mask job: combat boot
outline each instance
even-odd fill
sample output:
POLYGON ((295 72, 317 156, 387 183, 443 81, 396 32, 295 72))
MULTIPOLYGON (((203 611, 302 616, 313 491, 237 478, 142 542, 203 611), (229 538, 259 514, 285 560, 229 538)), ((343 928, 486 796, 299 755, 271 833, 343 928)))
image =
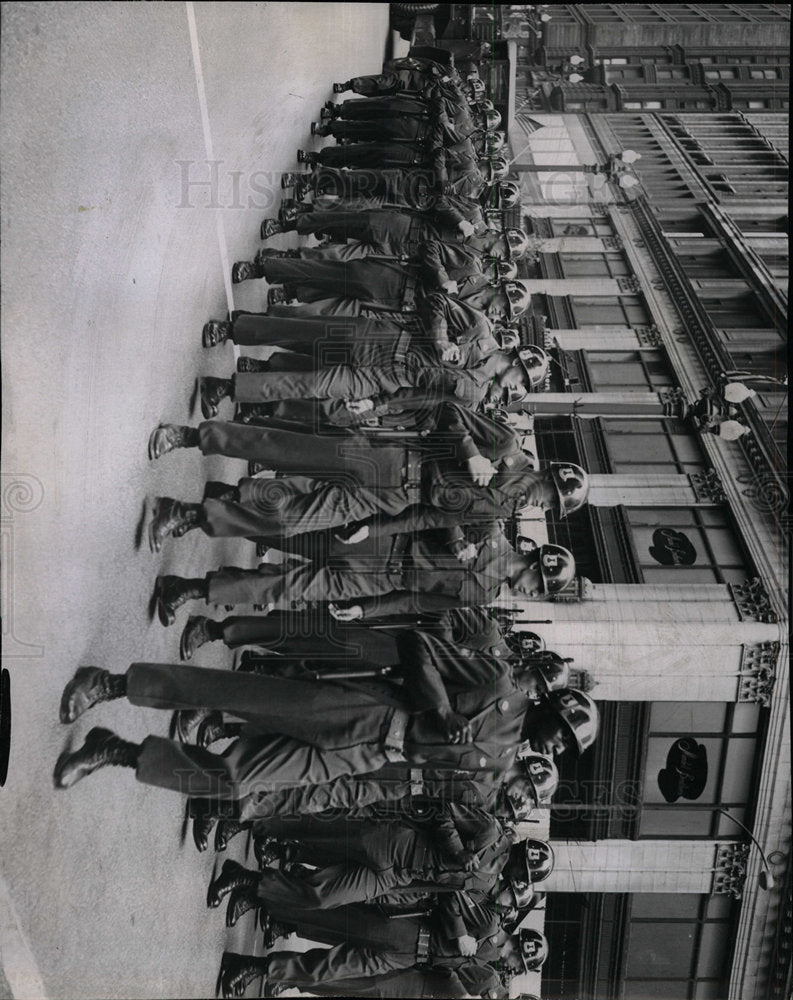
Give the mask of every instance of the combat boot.
POLYGON ((99 703, 124 697, 126 693, 126 674, 116 675, 96 667, 86 666, 78 669, 72 679, 65 687, 62 696, 59 715, 62 724, 72 723, 90 708, 99 703))
POLYGON ((209 709, 200 708, 198 709, 186 709, 178 710, 173 713, 171 726, 172 734, 182 744, 190 743, 202 723, 211 713, 209 709))
POLYGON ((190 616, 180 638, 180 660, 189 661, 197 650, 207 643, 215 641, 220 638, 212 627, 218 624, 204 616, 190 616))
POLYGON ((188 531, 200 527, 203 521, 203 507, 199 504, 183 503, 168 497, 156 497, 151 521, 149 525, 149 542, 151 551, 156 553, 160 552, 164 540, 171 535, 181 536, 188 531))
POLYGON ((232 283, 236 284, 248 280, 263 278, 264 276, 263 270, 253 262, 244 261, 234 262, 232 269, 232 283))
POLYGON ((208 850, 209 838, 216 821, 214 817, 208 816, 200 816, 194 818, 192 828, 192 834, 195 845, 200 854, 208 850))
POLYGON ((286 295, 284 288, 276 286, 268 289, 267 298, 267 307, 284 303, 288 301, 286 295))
POLYGON ((313 209, 312 205, 301 202, 293 198, 289 199, 282 199, 278 213, 279 222, 284 226, 288 226, 294 228, 298 215, 311 213, 313 209))
POLYGON ((208 480, 205 484, 203 494, 203 500, 214 500, 235 502, 239 502, 240 496, 238 487, 221 481, 214 481, 208 480))
POLYGON ((321 117, 323 121, 333 120, 342 116, 342 106, 330 101, 324 103, 324 105, 321 111, 321 117))
POLYGON ((315 168, 319 163, 318 154, 314 152, 307 152, 303 150, 297 150, 297 162, 307 164, 315 168))
POLYGON ((243 831, 244 827, 241 822, 234 820, 230 820, 224 819, 219 822, 215 834, 215 848, 216 852, 221 852, 225 851, 230 841, 236 836, 243 831))
POLYGON ((207 600, 207 582, 201 578, 184 578, 172 575, 157 576, 155 587, 155 596, 159 620, 166 627, 174 623, 176 611, 189 600, 194 599, 207 600))
POLYGON ((265 240, 271 237, 296 229, 294 225, 287 225, 278 220, 267 218, 262 221, 260 228, 260 239, 265 240))
POLYGON ((269 371, 270 369, 268 361, 245 356, 241 356, 237 362, 237 372, 242 373, 249 372, 260 373, 269 371))
POLYGON ((54 770, 54 784, 56 788, 69 788, 98 769, 112 765, 136 768, 140 749, 139 745, 125 741, 109 730, 102 728, 93 728, 87 735, 83 746, 75 752, 63 752, 59 757, 54 770))
POLYGON ((216 987, 216 994, 226 998, 242 997, 248 986, 257 978, 266 977, 268 969, 268 956, 256 957, 229 952, 224 952, 216 987))
POLYGON ((224 722, 221 712, 214 712, 203 720, 196 734, 196 744, 204 750, 219 740, 239 737, 242 732, 243 724, 238 722, 224 722))
POLYGON ((150 460, 158 459, 163 455, 179 448, 191 448, 199 446, 199 434, 197 429, 187 426, 164 423, 159 425, 151 434, 148 443, 148 452, 150 460))
POLYGON ((241 890, 234 890, 229 896, 226 914, 226 926, 230 928, 235 926, 239 919, 246 913, 252 910, 258 909, 261 901, 257 895, 252 893, 241 890))
POLYGON ((352 80, 344 82, 334 82, 332 86, 333 86, 333 93, 336 94, 344 93, 346 91, 352 89, 352 80))
POLYGON ((232 335, 233 327, 233 323, 225 321, 211 320, 204 325, 202 333, 202 343, 205 348, 210 348, 226 342, 232 335))
POLYGON ((300 259, 301 254, 299 249, 285 249, 261 248, 257 253, 254 259, 256 265, 261 267, 266 259, 300 259))
POLYGON ((232 379, 225 379, 214 377, 201 377, 198 381, 198 385, 202 415, 207 419, 217 416, 219 404, 222 400, 233 396, 234 387, 232 379))
POLYGON ((225 897, 234 889, 241 889, 255 892, 259 884, 260 876, 258 872, 248 870, 236 861, 226 860, 220 874, 210 884, 207 894, 207 907, 212 908, 217 908, 225 897))
POLYGON ((311 136, 329 137, 332 133, 329 127, 323 122, 316 122, 312 121, 310 124, 311 136))

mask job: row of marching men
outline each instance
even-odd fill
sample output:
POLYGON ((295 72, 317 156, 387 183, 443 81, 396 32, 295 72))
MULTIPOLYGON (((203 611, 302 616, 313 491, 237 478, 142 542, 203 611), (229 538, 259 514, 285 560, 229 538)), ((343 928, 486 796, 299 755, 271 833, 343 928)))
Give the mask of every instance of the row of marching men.
POLYGON ((151 736, 136 745, 101 727, 89 730, 82 748, 60 755, 53 779, 64 789, 109 764, 133 768, 139 781, 188 795, 196 847, 205 851, 213 830, 218 851, 243 829, 252 831, 257 869, 228 860, 208 889, 210 907, 227 900, 227 925, 254 910, 270 941, 290 931, 330 947, 255 955, 224 953, 219 983, 225 996, 237 996, 262 976, 271 994, 292 986, 313 993, 376 996, 507 996, 512 977, 540 968, 549 950, 543 934, 520 927, 554 861, 548 844, 525 837, 532 811, 548 805, 558 783, 555 755, 584 752, 597 737, 599 712, 590 697, 569 684, 567 662, 533 637, 510 636, 488 607, 501 599, 543 600, 566 588, 575 574, 569 550, 506 536, 525 507, 551 509, 562 518, 587 502, 588 475, 572 462, 540 467, 503 415, 503 406, 542 387, 549 359, 541 348, 521 346, 514 324, 531 301, 514 263, 529 246, 525 232, 504 228, 502 211, 516 201, 495 112, 476 76, 465 79, 446 60, 412 57, 387 63, 382 74, 333 85, 366 97, 326 105, 312 131, 339 143, 299 159, 312 164, 311 174, 283 176, 296 195, 260 227, 263 241, 290 231, 323 237, 324 246, 287 250, 262 249, 254 261, 234 264, 233 280, 267 279, 268 311, 208 321, 201 338, 211 351, 226 343, 276 349, 267 358, 242 356, 230 378, 200 380, 203 421, 198 427, 162 423, 148 440, 152 460, 181 447, 248 460, 250 474, 236 483, 208 482, 200 503, 159 496, 148 529, 153 551, 190 531, 254 540, 262 560, 255 569, 223 567, 200 578, 158 576, 155 593, 159 619, 167 627, 189 601, 259 612, 223 618, 190 615, 181 635, 179 663, 134 662, 124 674, 81 666, 63 693, 59 718, 70 724, 99 702, 115 699, 175 711, 175 740, 151 736), (243 652, 232 672, 187 663, 204 644, 220 641, 243 652), (215 419, 227 399, 232 420, 215 419))

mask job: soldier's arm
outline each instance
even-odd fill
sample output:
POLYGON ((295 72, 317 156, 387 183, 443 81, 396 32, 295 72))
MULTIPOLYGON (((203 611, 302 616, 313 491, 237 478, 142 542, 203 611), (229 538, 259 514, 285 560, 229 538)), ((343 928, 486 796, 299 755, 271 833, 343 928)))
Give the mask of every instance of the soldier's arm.
POLYGON ((436 240, 425 240, 419 246, 417 255, 420 261, 420 271, 422 280, 442 289, 451 279, 444 265, 444 248, 441 242, 436 240))

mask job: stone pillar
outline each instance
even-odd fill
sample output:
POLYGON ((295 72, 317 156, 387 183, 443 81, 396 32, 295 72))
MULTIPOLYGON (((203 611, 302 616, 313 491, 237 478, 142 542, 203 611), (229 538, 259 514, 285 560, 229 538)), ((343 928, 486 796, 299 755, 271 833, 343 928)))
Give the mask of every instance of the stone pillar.
POLYGON ((646 418, 657 419, 678 414, 679 407, 684 403, 681 391, 667 390, 659 392, 631 392, 627 391, 592 393, 580 392, 557 393, 543 392, 533 394, 526 400, 516 405, 515 410, 537 416, 565 414, 585 418, 601 416, 646 418))
POLYGON ((590 474, 590 491, 588 501, 591 506, 602 507, 611 507, 619 505, 634 506, 691 506, 697 503, 698 499, 689 477, 685 474, 675 475, 629 474, 625 475, 609 474, 590 474))
POLYGON ((657 345, 651 345, 644 340, 634 328, 614 325, 590 325, 575 329, 559 329, 547 327, 551 341, 564 351, 584 350, 589 351, 624 350, 637 350, 657 345))
POLYGON ((570 277, 566 278, 532 279, 522 279, 523 283, 528 286, 528 290, 533 294, 543 294, 551 296, 583 296, 613 298, 626 293, 615 278, 601 278, 570 277))
POLYGON ((708 894, 722 887, 717 877, 725 847, 738 847, 738 843, 703 840, 608 840, 580 842, 554 840, 553 845, 556 860, 554 871, 539 887, 546 892, 675 893, 708 894))
POLYGON ((585 600, 574 603, 524 603, 514 628, 538 631, 550 649, 573 658, 575 667, 589 671, 597 685, 592 692, 596 700, 637 701, 752 701, 766 704, 770 695, 781 636, 779 624, 762 620, 764 613, 749 610, 745 592, 755 585, 731 589, 724 585, 689 585, 589 584, 585 600))

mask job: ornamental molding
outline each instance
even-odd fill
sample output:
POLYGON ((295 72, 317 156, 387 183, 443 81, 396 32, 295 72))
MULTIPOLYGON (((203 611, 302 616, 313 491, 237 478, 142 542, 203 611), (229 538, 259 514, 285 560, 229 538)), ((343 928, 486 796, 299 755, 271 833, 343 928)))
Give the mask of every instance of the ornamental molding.
POLYGON ((772 607, 769 595, 765 588, 763 581, 759 578, 755 577, 742 584, 728 584, 728 588, 741 620, 746 621, 754 621, 769 624, 778 623, 778 616, 772 607))
POLYGON ((711 895, 722 894, 728 894, 739 900, 742 895, 747 873, 747 864, 749 852, 748 845, 740 843, 728 843, 717 846, 711 895))
POLYGON ((727 496, 721 479, 718 473, 712 469, 707 469, 700 473, 687 474, 697 503, 723 504, 727 502, 727 496))
POLYGON ((772 640, 753 644, 743 644, 741 657, 738 702, 758 703, 764 707, 769 707, 776 679, 776 668, 780 647, 780 643, 772 640))

